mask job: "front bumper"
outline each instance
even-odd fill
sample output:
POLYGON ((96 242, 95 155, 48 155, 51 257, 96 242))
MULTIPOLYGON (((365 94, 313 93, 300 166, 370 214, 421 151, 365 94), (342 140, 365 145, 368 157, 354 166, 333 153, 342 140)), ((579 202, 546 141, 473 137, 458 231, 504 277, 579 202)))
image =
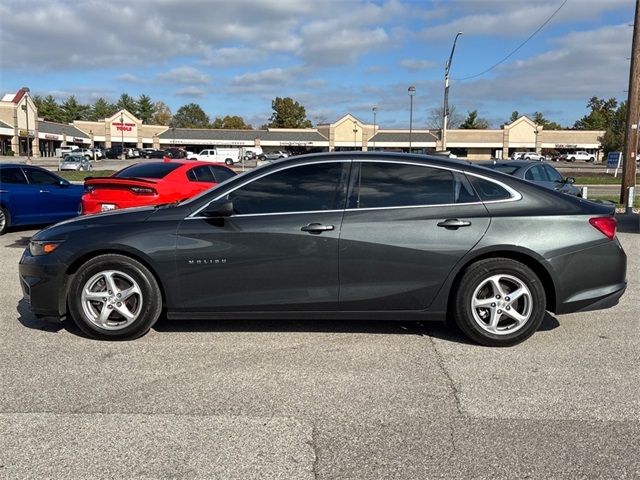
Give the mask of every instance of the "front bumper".
POLYGON ((19 277, 24 299, 30 304, 31 311, 38 317, 63 317, 66 313, 66 299, 67 277, 65 273, 65 266, 56 259, 54 254, 33 257, 27 249, 23 254, 19 264, 19 277))

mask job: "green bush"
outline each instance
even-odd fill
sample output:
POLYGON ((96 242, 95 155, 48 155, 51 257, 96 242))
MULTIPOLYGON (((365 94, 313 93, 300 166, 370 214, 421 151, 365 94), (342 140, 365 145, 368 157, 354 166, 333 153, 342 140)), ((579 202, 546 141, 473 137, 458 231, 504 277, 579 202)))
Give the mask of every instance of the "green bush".
POLYGON ((14 156, 15 154, 16 153, 12 150, 10 149, 5 152, 5 156, 14 156))

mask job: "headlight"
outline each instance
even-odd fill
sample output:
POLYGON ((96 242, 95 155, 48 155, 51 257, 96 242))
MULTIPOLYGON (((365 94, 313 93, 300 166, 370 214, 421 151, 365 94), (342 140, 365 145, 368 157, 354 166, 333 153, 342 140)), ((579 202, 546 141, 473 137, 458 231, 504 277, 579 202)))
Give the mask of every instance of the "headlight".
POLYGON ((63 242, 59 241, 35 241, 33 240, 29 242, 29 251, 32 256, 37 256, 46 255, 51 253, 63 242))

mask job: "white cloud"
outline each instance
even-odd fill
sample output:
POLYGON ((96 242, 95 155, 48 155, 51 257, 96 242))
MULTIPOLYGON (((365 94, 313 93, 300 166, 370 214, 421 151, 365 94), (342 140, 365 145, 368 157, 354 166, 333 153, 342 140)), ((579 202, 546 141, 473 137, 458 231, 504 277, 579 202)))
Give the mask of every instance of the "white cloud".
POLYGON ((404 59, 399 62, 400 66, 405 69, 411 71, 418 71, 433 68, 437 65, 435 62, 424 60, 408 59, 404 59))
POLYGON ((206 97, 207 93, 205 89, 199 87, 193 86, 188 86, 183 88, 176 91, 175 95, 180 97, 197 98, 202 98, 206 97))
POLYGON ((142 79, 135 75, 128 73, 124 73, 126 74, 118 75, 117 79, 124 82, 133 83, 137 84, 138 83, 143 83, 142 79))
POLYGON ((182 66, 160 74, 156 75, 156 79, 160 81, 173 84, 206 85, 210 83, 210 78, 195 68, 186 66, 182 66))

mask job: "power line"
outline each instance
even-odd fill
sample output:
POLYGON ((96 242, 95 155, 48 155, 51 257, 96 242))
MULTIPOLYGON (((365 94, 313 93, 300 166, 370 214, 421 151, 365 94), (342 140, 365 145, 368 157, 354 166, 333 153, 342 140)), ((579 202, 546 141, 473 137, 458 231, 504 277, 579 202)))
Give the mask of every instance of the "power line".
POLYGON ((487 73, 506 61, 508 59, 525 45, 539 32, 540 32, 563 7, 567 2, 569 0, 564 0, 562 4, 534 31, 531 35, 512 51, 506 56, 501 60, 487 69, 477 74, 470 76, 454 79, 458 81, 472 79, 481 76, 487 73))

